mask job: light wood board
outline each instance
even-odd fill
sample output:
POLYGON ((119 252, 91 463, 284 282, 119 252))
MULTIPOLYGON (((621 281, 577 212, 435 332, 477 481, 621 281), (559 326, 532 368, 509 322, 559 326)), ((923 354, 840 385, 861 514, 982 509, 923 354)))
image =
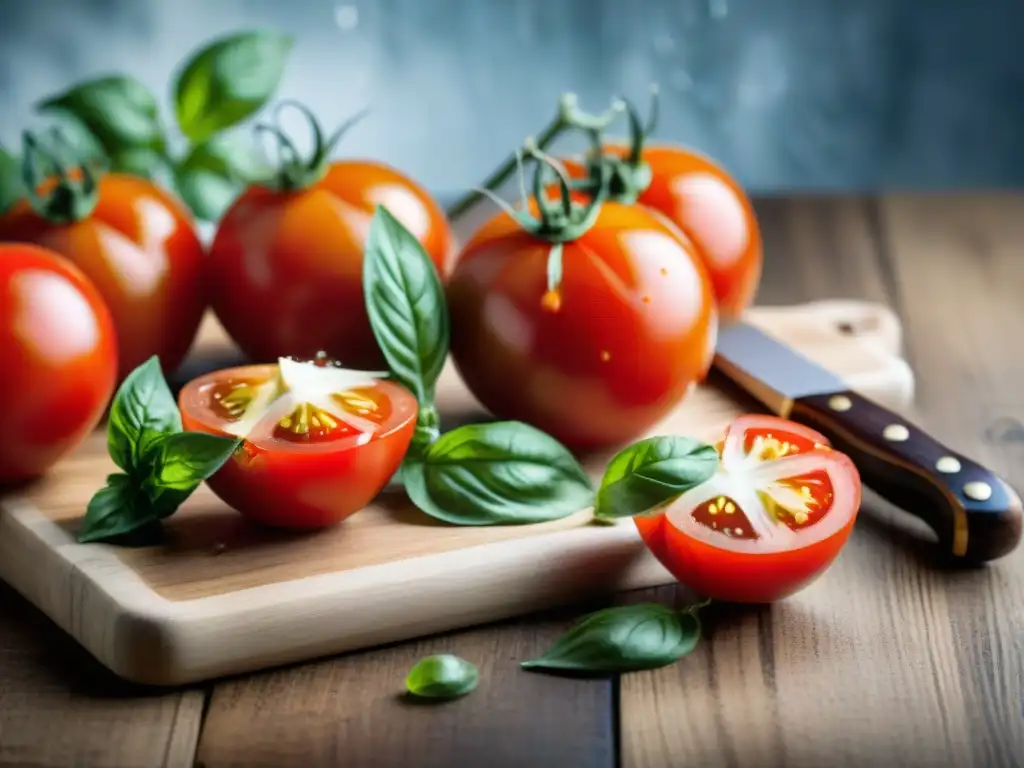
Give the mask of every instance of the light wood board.
MULTIPOLYGON (((117 674, 130 680, 159 685, 181 684, 363 648, 517 615, 620 590, 667 584, 673 579, 643 547, 630 520, 609 527, 589 525, 590 509, 559 521, 531 526, 464 528, 437 523, 410 506, 400 492, 383 494, 375 503, 336 528, 301 536, 255 530, 202 486, 168 523, 167 543, 160 547, 132 549, 74 543, 74 535, 88 500, 114 467, 105 451, 104 435, 100 431, 35 487, 0 501, 0 575, 117 674)), ((842 376, 863 393, 899 410, 910 403, 915 382, 900 355, 901 329, 893 313, 882 305, 848 301, 827 301, 795 307, 755 308, 748 319, 842 376)), ((757 406, 737 400, 710 384, 700 387, 653 432, 715 437, 734 415, 757 406)), ((449 367, 439 387, 442 414, 455 422, 485 417, 449 367)), ((227 344, 216 323, 207 322, 196 351, 206 353, 227 344)), ((594 457, 587 464, 595 478, 602 474, 607 457, 594 457)))

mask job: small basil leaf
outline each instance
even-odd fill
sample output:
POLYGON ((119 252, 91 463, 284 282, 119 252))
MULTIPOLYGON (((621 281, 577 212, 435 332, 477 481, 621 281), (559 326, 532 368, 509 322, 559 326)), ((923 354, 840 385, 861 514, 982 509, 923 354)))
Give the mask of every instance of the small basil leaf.
POLYGON ((455 698, 467 694, 477 687, 479 676, 477 668, 469 662, 451 654, 440 654, 427 657, 416 663, 407 675, 406 688, 413 695, 426 698, 445 699, 455 698))
POLYGON ((137 504, 136 491, 132 480, 127 474, 118 473, 108 476, 107 484, 92 497, 87 507, 87 511, 77 538, 79 543, 84 543, 108 540, 126 535, 148 526, 155 520, 155 516, 146 504, 137 504))
POLYGON ((620 451, 608 464, 598 491, 594 515, 598 518, 630 517, 648 512, 663 505, 712 477, 718 465, 719 457, 714 447, 686 437, 670 436, 658 436, 644 439, 620 451))
POLYGON ((207 221, 217 221, 249 182, 267 176, 270 170, 253 143, 243 139, 239 134, 218 134, 207 141, 194 147, 176 169, 174 181, 178 192, 197 218, 207 221))
POLYGON ((433 517, 451 523, 464 525, 529 524, 561 518, 583 509, 593 502, 593 488, 589 478, 569 451, 552 437, 526 424, 517 422, 495 422, 461 426, 443 435, 427 448, 420 460, 409 461, 402 468, 402 480, 410 500, 420 509, 433 517))
POLYGON ((129 473, 134 470, 141 454, 139 447, 141 437, 145 431, 160 433, 181 431, 182 427, 180 412, 162 373, 158 357, 153 356, 133 370, 120 385, 113 399, 108 420, 107 439, 109 454, 117 466, 129 473))
POLYGON ((421 407, 433 406, 434 388, 444 366, 449 351, 450 335, 449 319, 442 284, 436 268, 419 241, 383 206, 378 206, 372 220, 366 244, 363 269, 364 296, 372 331, 395 378, 415 395, 421 407))
POLYGON ((147 484, 147 490, 151 489, 155 492, 167 490, 184 491, 190 493, 204 480, 213 475, 242 443, 241 439, 230 438, 194 431, 188 431, 162 435, 150 444, 143 461, 153 469, 147 484))
POLYGON ((700 623, 694 611, 679 612, 657 604, 640 604, 606 609, 589 615, 563 635, 542 657, 521 663, 522 668, 607 673, 653 669, 671 664, 694 649, 700 637, 700 623))
POLYGON ((261 108, 278 88, 293 41, 291 37, 270 32, 250 31, 220 39, 198 51, 185 63, 176 79, 174 96, 176 116, 182 132, 194 143, 202 142, 217 132, 241 122, 261 108))
POLYGON ((24 187, 22 179, 22 173, 20 160, 9 153, 0 144, 0 214, 2 214, 21 198, 24 193, 24 187))
POLYGON ((166 143, 160 121, 156 99, 141 82, 130 76, 107 76, 85 82, 41 102, 37 107, 42 111, 57 111, 73 117, 83 124, 99 142, 107 155, 113 157, 127 148, 144 147, 162 149, 166 143))

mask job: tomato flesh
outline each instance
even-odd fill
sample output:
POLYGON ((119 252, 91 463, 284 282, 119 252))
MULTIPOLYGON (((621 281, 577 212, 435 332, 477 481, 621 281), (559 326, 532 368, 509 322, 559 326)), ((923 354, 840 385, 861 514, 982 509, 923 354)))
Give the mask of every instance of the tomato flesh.
POLYGON ((771 416, 748 416, 735 420, 719 447, 720 467, 712 479, 687 492, 659 513, 634 519, 641 536, 654 555, 676 578, 708 597, 730 602, 763 603, 785 598, 808 585, 833 562, 848 539, 859 509, 861 496, 860 476, 850 458, 832 449, 824 436, 799 424, 771 416))
POLYGON ((0 485, 38 478, 77 447, 99 423, 115 388, 117 368, 117 343, 114 322, 101 295, 81 270, 55 252, 34 245, 0 244, 0 400, 4 405, 4 415, 0 422, 0 485))
POLYGON ((380 492, 399 467, 412 438, 417 414, 416 399, 400 385, 384 380, 336 390, 300 391, 283 382, 278 365, 266 364, 222 370, 195 379, 182 390, 179 399, 185 429, 244 437, 241 449, 207 482, 213 492, 230 506, 254 521, 268 526, 298 529, 320 528, 338 523, 366 506, 380 492))

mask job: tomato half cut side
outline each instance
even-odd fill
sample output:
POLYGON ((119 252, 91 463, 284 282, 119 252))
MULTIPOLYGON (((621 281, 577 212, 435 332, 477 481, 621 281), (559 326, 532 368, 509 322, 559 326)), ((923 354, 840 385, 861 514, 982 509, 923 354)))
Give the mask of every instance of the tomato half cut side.
POLYGON ((179 404, 185 429, 245 438, 241 448, 206 482, 219 498, 248 518, 268 526, 295 529, 323 528, 340 522, 369 504, 398 469, 413 436, 418 408, 414 396, 399 384, 378 378, 383 372, 350 371, 322 357, 308 362, 282 358, 275 364, 250 365, 216 371, 191 380, 180 392, 179 404))
POLYGON ((778 417, 753 415, 740 417, 731 424, 718 448, 721 461, 714 477, 685 493, 656 516, 635 518, 641 536, 658 559, 676 578, 707 597, 731 602, 764 603, 784 598, 807 586, 831 565, 848 539, 861 504, 861 481, 856 467, 847 456, 833 449, 821 433, 778 417))

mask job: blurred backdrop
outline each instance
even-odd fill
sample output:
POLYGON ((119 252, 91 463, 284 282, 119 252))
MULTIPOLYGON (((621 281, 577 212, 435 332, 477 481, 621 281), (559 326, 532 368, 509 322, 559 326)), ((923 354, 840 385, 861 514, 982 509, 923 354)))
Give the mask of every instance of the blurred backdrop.
POLYGON ((81 79, 109 72, 130 71, 168 103, 170 76, 183 56, 215 35, 251 28, 274 28, 297 38, 278 95, 305 101, 330 126, 366 106, 373 112, 348 135, 340 152, 373 156, 396 164, 438 192, 475 185, 511 148, 550 119, 559 92, 575 89, 585 107, 597 112, 616 91, 643 102, 649 82, 659 82, 664 94, 660 138, 689 143, 718 158, 754 192, 1019 186, 1024 179, 1024 57, 1018 53, 1024 3, 1014 0, 500 0, 63 0, 0 0, 0 142, 16 146, 21 129, 39 124, 34 102, 81 79))

